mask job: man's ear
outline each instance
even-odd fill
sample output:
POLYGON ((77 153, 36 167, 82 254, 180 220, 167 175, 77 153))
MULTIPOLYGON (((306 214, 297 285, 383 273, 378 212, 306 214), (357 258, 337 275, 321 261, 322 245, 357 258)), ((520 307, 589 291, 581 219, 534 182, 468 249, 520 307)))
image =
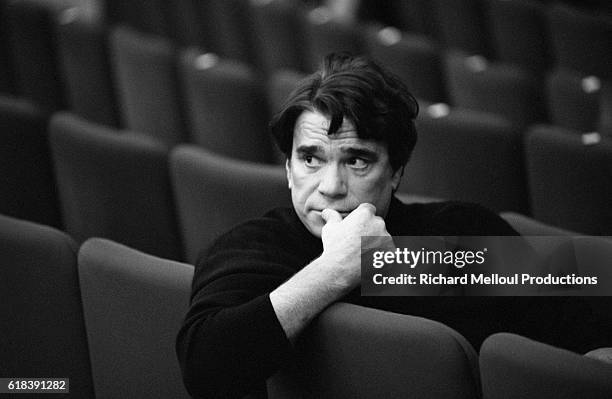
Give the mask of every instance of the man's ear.
POLYGON ((391 180, 392 187, 392 191, 395 193, 399 187, 404 171, 405 166, 403 166, 399 168, 393 173, 391 180))
POLYGON ((292 176, 291 169, 290 158, 288 158, 287 157, 285 166, 286 170, 288 184, 288 188, 291 189, 292 189, 292 176))

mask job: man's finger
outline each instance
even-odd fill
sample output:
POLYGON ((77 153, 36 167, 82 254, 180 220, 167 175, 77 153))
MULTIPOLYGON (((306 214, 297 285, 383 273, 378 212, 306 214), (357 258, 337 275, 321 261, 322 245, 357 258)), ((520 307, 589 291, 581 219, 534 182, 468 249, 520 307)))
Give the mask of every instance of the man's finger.
POLYGON ((321 212, 321 216, 326 223, 335 222, 341 222, 342 220, 342 216, 336 211, 332 209, 326 208, 321 212))
POLYGON ((369 203, 362 203, 355 209, 362 209, 367 210, 373 214, 373 215, 376 214, 376 208, 373 204, 369 203))

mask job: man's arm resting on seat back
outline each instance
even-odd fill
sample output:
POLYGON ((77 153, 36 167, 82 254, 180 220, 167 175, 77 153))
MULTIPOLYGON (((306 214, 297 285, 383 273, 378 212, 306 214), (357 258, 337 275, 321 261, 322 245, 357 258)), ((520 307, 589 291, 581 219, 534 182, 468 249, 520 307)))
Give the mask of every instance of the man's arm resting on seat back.
POLYGON ((321 217, 327 222, 322 231, 323 251, 321 256, 313 261, 276 289, 270 293, 270 300, 277 317, 289 340, 293 341, 312 319, 329 305, 342 297, 359 285, 361 273, 361 236, 388 236, 383 219, 375 215, 376 209, 372 204, 362 204, 343 220, 339 213, 330 209, 323 210, 321 217))

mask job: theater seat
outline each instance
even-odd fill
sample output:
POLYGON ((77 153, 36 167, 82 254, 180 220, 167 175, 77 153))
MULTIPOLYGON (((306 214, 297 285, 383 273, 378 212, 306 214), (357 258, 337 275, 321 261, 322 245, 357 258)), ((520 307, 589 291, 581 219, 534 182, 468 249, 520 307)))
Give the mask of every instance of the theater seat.
POLYGON ((187 112, 191 129, 189 141, 210 150, 227 156, 255 162, 272 162, 272 145, 267 127, 269 115, 265 98, 264 84, 248 65, 233 61, 222 59, 211 53, 201 53, 194 49, 183 51, 181 56, 180 67, 181 80, 187 112))
POLYGON ((305 37, 306 59, 307 68, 312 71, 317 70, 322 59, 328 54, 334 52, 347 52, 352 54, 359 55, 364 52, 364 33, 361 25, 353 22, 335 20, 332 16, 331 11, 324 7, 319 7, 309 11, 305 19, 304 29, 305 37))
POLYGON ((500 116, 459 108, 450 108, 444 104, 433 104, 422 108, 417 124, 419 135, 418 143, 406 168, 399 188, 400 192, 440 198, 444 198, 476 202, 498 211, 509 210, 527 213, 527 196, 522 157, 522 132, 500 116))
POLYGON ((597 76, 589 76, 566 69, 558 68, 547 75, 546 82, 548 110, 551 122, 558 126, 585 132, 597 131, 600 117, 600 99, 603 83, 597 76))
POLYGON ((62 12, 58 17, 54 32, 57 38, 60 69, 65 86, 69 109, 76 114, 93 122, 118 127, 120 123, 111 68, 107 38, 107 27, 102 21, 88 16, 84 10, 74 7, 62 12))
POLYGON ((268 381, 268 390, 270 399, 299 398, 407 398, 449 399, 477 398, 480 390, 476 355, 474 349, 460 334, 441 323, 422 318, 388 312, 345 303, 337 303, 325 310, 308 329, 296 346, 298 354, 296 362, 282 370, 268 381))
POLYGON ((249 6, 248 11, 250 19, 251 36, 258 66, 265 74, 269 74, 278 69, 306 70, 304 55, 303 11, 297 0, 248 0, 249 6))
POLYGON ((66 103, 62 80, 58 65, 57 43, 53 34, 56 18, 64 9, 74 4, 74 0, 59 0, 55 1, 37 0, 17 0, 6 2, 5 16, 8 33, 8 42, 12 59, 16 93, 48 111, 53 111, 64 108, 66 103))
POLYGON ((445 54, 445 73, 450 101, 455 106, 493 113, 503 116, 518 126, 523 127, 546 120, 544 100, 544 86, 536 74, 528 70, 508 64, 492 62, 479 55, 470 55, 460 52, 452 51, 445 54))
POLYGON ((414 96, 431 102, 446 101, 446 96, 443 77, 440 53, 435 42, 421 35, 403 33, 392 27, 377 28, 369 28, 366 36, 368 52, 378 62, 400 78, 414 96))
POLYGON ((67 113, 57 113, 50 122, 50 142, 58 185, 66 230, 80 243, 93 236, 109 238, 154 255, 180 260, 182 254, 168 171, 168 149, 150 137, 122 132, 91 123, 67 113))
POLYGON ((576 131, 551 126, 539 125, 533 127, 527 132, 525 142, 527 169, 532 213, 535 218, 543 222, 581 233, 597 235, 612 235, 612 208, 609 203, 612 196, 612 139, 596 133, 582 134, 576 131))
POLYGON ((78 258, 79 275, 95 391, 98 398, 187 398, 174 348, 176 335, 188 306, 193 270, 192 266, 152 256, 108 240, 94 238, 87 241, 80 248, 78 258))
MULTIPOLYGON (((28 377, 47 378, 69 378, 69 395, 60 394, 56 396, 78 399, 94 399, 94 394, 77 270, 77 245, 67 234, 49 227, 0 215, 0 322, 2 329, 0 344, 0 374, 4 378, 28 377)), ((17 394, 8 397, 24 397, 29 395, 17 394)))
POLYGON ((493 45, 493 51, 497 60, 521 66, 542 75, 552 63, 547 32, 545 26, 545 7, 541 2, 533 0, 488 0, 486 17, 488 18, 489 31, 493 45))
POLYGON ((586 75, 593 75, 603 79, 612 78, 612 51, 612 18, 582 11, 571 6, 559 3, 550 5, 547 11, 548 29, 550 33, 551 43, 557 65, 569 69, 582 72, 586 75))
POLYGON ((22 99, 0 96, 0 213, 11 216, 57 227, 62 227, 60 208, 49 150, 47 128, 48 114, 30 102, 22 99))
POLYGON ((571 352, 528 339, 522 336, 506 333, 499 333, 491 336, 484 341, 480 351, 480 369, 484 399, 508 399, 512 398, 531 399, 573 399, 578 398, 601 399, 612 397, 612 365, 571 352))
POLYGON ((109 42, 112 65, 119 98, 119 103, 123 126, 131 130, 150 135, 170 145, 185 141, 186 129, 179 90, 176 50, 173 43, 166 38, 143 33, 123 26, 113 28, 109 35, 109 42))
POLYGON ((199 251, 207 247, 218 236, 236 224, 262 215, 272 208, 291 205, 289 192, 283 167, 241 161, 221 156, 192 145, 182 145, 175 148, 170 154, 170 170, 186 252, 186 259, 190 262, 195 262, 199 251))

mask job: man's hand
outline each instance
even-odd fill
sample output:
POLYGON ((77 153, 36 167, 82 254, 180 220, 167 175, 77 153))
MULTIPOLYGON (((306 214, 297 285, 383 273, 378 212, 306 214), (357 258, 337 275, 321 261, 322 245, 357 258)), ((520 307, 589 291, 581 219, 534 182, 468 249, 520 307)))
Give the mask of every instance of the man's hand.
POLYGON ((361 236, 382 236, 390 242, 389 236, 382 218, 375 215, 376 209, 372 204, 362 204, 343 219, 336 210, 326 209, 321 214, 326 223, 322 230, 323 254, 309 264, 280 286, 270 293, 270 300, 278 319, 288 338, 292 341, 313 318, 329 305, 348 293, 359 284, 361 273, 361 236))
MULTIPOLYGON (((322 210, 321 216, 326 221, 326 225, 322 228, 323 255, 320 257, 330 264, 330 267, 336 267, 341 281, 349 288, 354 288, 359 284, 361 273, 361 237, 368 236, 375 236, 390 237, 383 219, 375 214, 376 210, 374 205, 367 203, 362 203, 343 219, 339 213, 331 209, 322 210)), ((390 239, 385 241, 391 242, 390 239)))

